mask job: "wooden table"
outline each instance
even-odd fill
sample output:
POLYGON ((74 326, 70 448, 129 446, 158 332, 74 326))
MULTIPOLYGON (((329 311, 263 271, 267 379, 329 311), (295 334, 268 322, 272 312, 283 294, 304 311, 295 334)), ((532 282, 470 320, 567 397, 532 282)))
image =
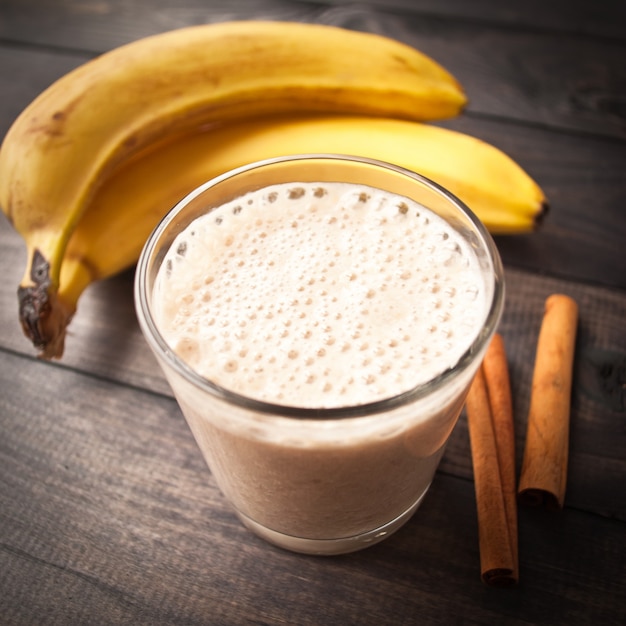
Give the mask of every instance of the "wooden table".
POLYGON ((132 303, 132 271, 91 287, 81 300, 62 361, 39 361, 18 327, 15 290, 24 268, 24 247, 5 219, 0 219, 0 618, 1 624, 569 624, 626 624, 626 402, 626 19, 624 2, 546 1, 377 0, 369 3, 208 0, 127 0, 2 0, 0 8, 0 136, 26 104, 57 77, 103 51, 145 35, 189 24, 256 17, 314 21, 388 34, 423 49, 452 71, 466 88, 471 103, 463 115, 442 125, 481 137, 506 151, 536 179, 551 200, 551 211, 540 233, 496 239, 506 267, 507 303, 500 330, 506 340, 514 395, 518 472, 523 451, 534 353, 545 298, 556 291, 571 295, 580 306, 572 404, 569 471, 565 508, 559 512, 519 508, 520 584, 514 589, 490 589, 480 581, 476 509, 466 416, 457 425, 431 490, 414 519, 388 540, 360 553, 332 558, 306 557, 275 549, 243 529, 215 485, 165 381, 139 332, 132 303))

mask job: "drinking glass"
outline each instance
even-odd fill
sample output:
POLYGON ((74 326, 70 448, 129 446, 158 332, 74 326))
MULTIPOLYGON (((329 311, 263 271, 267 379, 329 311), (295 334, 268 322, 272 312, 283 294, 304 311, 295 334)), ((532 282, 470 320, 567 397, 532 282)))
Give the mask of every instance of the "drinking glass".
POLYGON ((377 543, 401 527, 413 515, 428 491, 450 435, 462 409, 468 388, 500 319, 504 296, 503 270, 497 250, 486 228, 458 198, 425 177, 381 161, 341 155, 296 155, 254 163, 223 174, 194 190, 169 212, 148 239, 138 263, 135 285, 136 308, 141 329, 164 373, 217 485, 245 526, 269 542, 292 551, 324 555, 351 552, 377 543), (200 375, 174 352, 162 335, 154 315, 153 290, 157 273, 175 237, 197 217, 252 190, 283 182, 345 183, 370 187, 409 198, 435 212, 465 239, 476 255, 487 298, 485 318, 459 360, 428 381, 384 399, 355 405, 313 408, 262 401, 225 388, 200 375))

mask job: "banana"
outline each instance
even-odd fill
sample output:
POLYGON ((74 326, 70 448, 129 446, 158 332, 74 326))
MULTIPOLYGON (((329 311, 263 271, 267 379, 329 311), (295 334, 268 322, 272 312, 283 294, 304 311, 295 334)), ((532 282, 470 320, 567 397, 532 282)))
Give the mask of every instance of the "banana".
POLYGON ((299 111, 344 112, 422 120, 439 119, 457 115, 467 102, 460 85, 447 71, 429 57, 393 39, 324 25, 287 22, 239 21, 184 28, 139 40, 107 53, 60 78, 29 105, 12 125, 0 149, 0 206, 27 243, 27 266, 19 290, 20 316, 24 330, 36 344, 45 344, 45 328, 40 327, 54 308, 62 256, 69 237, 93 193, 114 168, 145 147, 167 135, 207 123, 269 113, 299 111))
POLYGON ((523 169, 497 148, 472 136, 430 125, 406 121, 356 116, 299 115, 288 118, 266 117, 177 137, 120 168, 99 190, 72 234, 62 263, 58 304, 55 310, 56 327, 51 328, 44 356, 61 356, 66 326, 75 310, 80 296, 90 283, 122 271, 134 264, 148 235, 167 211, 188 192, 212 177, 250 162, 276 156, 318 152, 340 153, 380 159, 419 172, 452 191, 469 206, 494 234, 532 232, 547 209, 547 201, 541 189, 523 169))

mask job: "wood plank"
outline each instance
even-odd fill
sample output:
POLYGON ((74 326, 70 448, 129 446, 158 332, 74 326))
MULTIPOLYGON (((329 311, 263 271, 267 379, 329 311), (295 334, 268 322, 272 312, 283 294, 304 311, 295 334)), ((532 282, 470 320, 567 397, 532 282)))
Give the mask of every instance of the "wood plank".
MULTIPOLYGON (((504 3, 497 0, 447 0, 443 3, 439 0, 369 0, 367 5, 385 13, 396 12, 410 15, 415 14, 421 17, 434 17, 464 21, 477 21, 501 27, 520 28, 535 31, 549 30, 554 32, 615 38, 626 39, 626 7, 621 0, 607 0, 593 5, 587 2, 564 0, 553 0, 547 3, 542 0, 514 0, 504 3)), ((318 0, 318 4, 330 5, 339 13, 363 11, 362 5, 355 4, 350 0, 318 0)), ((303 4, 310 4, 307 0, 303 4)))
POLYGON ((3 470, 0 488, 0 610, 7 623, 30 623, 37 614, 55 623, 92 623, 104 618, 108 623, 159 624, 244 623, 253 618, 260 623, 343 624, 495 622, 507 615, 512 625, 530 622, 584 624, 594 620, 617 623, 626 615, 623 601, 626 585, 620 547, 624 547, 623 524, 569 508, 554 516, 540 511, 520 511, 521 585, 508 591, 486 589, 479 579, 477 537, 472 482, 439 474, 421 509, 405 527, 383 543, 360 553, 329 559, 300 556, 272 548, 243 529, 216 488, 173 401, 150 392, 142 392, 53 365, 6 353, 0 363, 0 458, 3 470))
POLYGON ((426 2, 421 9, 398 14, 356 6, 328 6, 312 3, 294 3, 269 0, 251 6, 245 2, 212 2, 210 11, 198 0, 182 8, 170 1, 158 2, 149 13, 142 11, 141 3, 98 3, 70 2, 40 6, 15 0, 9 0, 0 23, 0 38, 32 44, 82 50, 91 55, 148 35, 192 24, 251 18, 315 21, 389 35, 419 48, 431 55, 451 71, 466 88, 470 101, 468 112, 626 139, 626 124, 623 103, 623 87, 626 82, 626 69, 621 59, 626 58, 625 23, 621 6, 616 3, 605 4, 604 11, 582 2, 568 5, 567 10, 554 11, 543 3, 541 11, 533 12, 524 4, 512 9, 493 0, 478 3, 452 3, 439 10, 440 3, 426 2), (583 37, 584 25, 595 24, 597 20, 612 33, 611 26, 621 33, 621 37, 583 37), (528 21, 537 22, 537 14, 546 20, 546 25, 529 31, 528 21), (557 14, 568 27, 557 28, 554 18, 557 14), (500 24, 506 24, 506 29, 496 30, 500 24))
POLYGON ((320 10, 319 5, 304 6, 285 0, 263 0, 252 3, 247 0, 187 0, 182 4, 174 0, 110 0, 105 3, 95 0, 54 0, 44 3, 34 0, 3 0, 3 18, 0 22, 0 38, 9 41, 95 52, 102 52, 109 49, 152 34, 190 25, 252 18, 274 20, 291 20, 304 21, 313 19, 320 10))
POLYGON ((0 25, 0 35, 10 38, 26 36, 28 40, 49 42, 53 38, 66 46, 68 41, 62 39, 63 29, 80 30, 90 35, 77 40, 68 40, 78 45, 91 45, 117 37, 122 41, 150 32, 167 22, 183 25, 191 22, 218 21, 225 19, 237 19, 242 15, 256 14, 273 19, 299 19, 309 16, 331 19, 338 16, 352 16, 368 13, 395 13, 462 22, 477 22, 503 27, 618 39, 626 40, 626 9, 622 0, 605 0, 595 5, 584 1, 554 0, 548 3, 538 0, 514 0, 504 4, 498 0, 445 0, 370 0, 366 5, 355 3, 351 0, 257 0, 252 7, 248 0, 211 0, 209 7, 206 0, 188 0, 182 5, 174 0, 119 0, 110 0, 105 4, 96 0, 49 0, 43 4, 40 0, 3 0, 4 26, 0 25), (50 32, 42 32, 27 18, 36 13, 50 26, 50 32))

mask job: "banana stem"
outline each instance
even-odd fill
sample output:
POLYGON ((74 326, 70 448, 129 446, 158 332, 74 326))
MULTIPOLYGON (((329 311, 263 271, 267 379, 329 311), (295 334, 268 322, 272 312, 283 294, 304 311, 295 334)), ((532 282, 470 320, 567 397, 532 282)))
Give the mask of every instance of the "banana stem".
POLYGON ((19 318, 24 333, 36 348, 41 350, 40 357, 45 359, 60 358, 63 354, 66 329, 75 311, 75 306, 59 297, 56 286, 50 276, 50 262, 35 248, 32 258, 30 278, 32 284, 25 286, 20 284, 18 291, 19 318))

